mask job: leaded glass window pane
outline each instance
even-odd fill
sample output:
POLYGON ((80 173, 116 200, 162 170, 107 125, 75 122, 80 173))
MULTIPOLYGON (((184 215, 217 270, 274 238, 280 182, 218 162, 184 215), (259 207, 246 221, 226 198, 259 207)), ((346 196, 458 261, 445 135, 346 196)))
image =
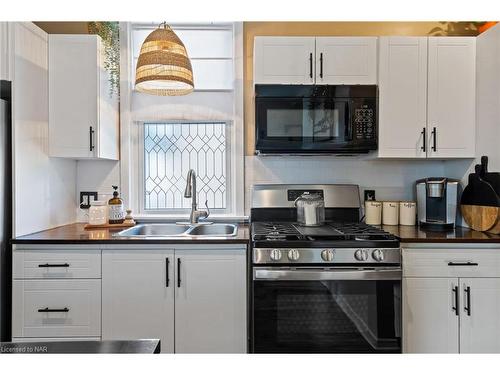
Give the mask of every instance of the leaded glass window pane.
POLYGON ((219 209, 226 209, 226 122, 190 122, 188 123, 144 123, 144 210, 173 210, 190 208, 191 200, 184 198, 184 191, 186 184, 186 177, 189 169, 195 169, 197 176, 198 203, 202 208, 206 199, 210 208, 219 209))

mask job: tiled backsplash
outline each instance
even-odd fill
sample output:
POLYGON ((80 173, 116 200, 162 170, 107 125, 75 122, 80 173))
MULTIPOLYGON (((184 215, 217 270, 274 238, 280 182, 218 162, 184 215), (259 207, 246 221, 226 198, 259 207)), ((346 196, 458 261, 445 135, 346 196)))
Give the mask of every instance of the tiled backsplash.
POLYGON ((417 160, 370 160, 363 156, 344 157, 326 156, 247 156, 245 160, 245 209, 248 214, 252 184, 269 183, 301 183, 305 184, 320 183, 345 183, 358 184, 362 193, 364 189, 375 189, 377 200, 391 199, 400 200, 414 199, 413 190, 415 180, 425 177, 436 176, 446 176, 447 169, 445 161, 417 160))

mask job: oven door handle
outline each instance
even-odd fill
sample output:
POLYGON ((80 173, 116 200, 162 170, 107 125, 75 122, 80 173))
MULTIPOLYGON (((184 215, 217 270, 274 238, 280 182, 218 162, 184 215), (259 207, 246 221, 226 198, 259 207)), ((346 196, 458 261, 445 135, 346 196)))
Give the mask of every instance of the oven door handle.
POLYGON ((292 269, 258 268, 254 268, 253 280, 267 280, 271 281, 275 280, 310 281, 351 280, 401 280, 402 276, 402 272, 400 268, 382 269, 351 269, 347 270, 343 269, 320 269, 316 270, 310 269, 292 269))

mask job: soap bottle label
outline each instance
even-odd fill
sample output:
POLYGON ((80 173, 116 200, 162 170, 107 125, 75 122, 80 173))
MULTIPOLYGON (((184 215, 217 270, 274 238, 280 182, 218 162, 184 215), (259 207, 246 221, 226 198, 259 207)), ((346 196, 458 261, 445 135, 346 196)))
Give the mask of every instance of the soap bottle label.
POLYGON ((123 221, 125 217, 124 213, 123 204, 112 204, 114 205, 109 205, 109 217, 110 223, 122 222, 123 221))

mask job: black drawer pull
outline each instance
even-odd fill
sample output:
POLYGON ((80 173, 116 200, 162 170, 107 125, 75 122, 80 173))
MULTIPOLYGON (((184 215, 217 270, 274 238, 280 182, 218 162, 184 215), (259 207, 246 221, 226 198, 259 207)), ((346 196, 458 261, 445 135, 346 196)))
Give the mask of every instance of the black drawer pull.
POLYGON ((38 312, 69 312, 69 308, 65 307, 66 308, 56 309, 52 309, 48 308, 38 309, 38 312))
POLYGON ((71 266, 67 263, 57 264, 51 264, 47 263, 45 264, 39 264, 38 267, 43 268, 48 268, 57 267, 61 268, 63 267, 67 267, 71 266))
POLYGON ((456 286, 452 288, 452 292, 454 296, 455 305, 451 307, 453 308, 452 309, 458 317, 459 313, 459 299, 458 290, 458 286, 456 286))
POLYGON ((177 274, 177 285, 179 289, 181 285, 181 260, 179 257, 177 260, 177 269, 178 267, 177 274))
POLYGON ((93 143, 93 139, 95 131, 94 131, 92 126, 90 126, 89 131, 89 150, 92 151, 93 151, 95 147, 93 143))
POLYGON ((170 261, 168 257, 166 259, 166 287, 169 287, 170 278, 169 277, 169 267, 170 261))
POLYGON ((309 74, 310 78, 313 78, 313 55, 314 54, 310 53, 309 60, 310 73, 309 74))
POLYGON ((424 152, 428 151, 426 149, 427 140, 426 139, 427 136, 426 133, 426 127, 424 127, 421 133, 423 139, 423 143, 421 147, 421 150, 424 152))
POLYGON ((437 131, 436 127, 433 127, 433 129, 431 133, 433 138, 433 140, 432 151, 436 152, 437 150, 437 131))
POLYGON ((474 262, 448 262, 448 266, 478 266, 478 263, 474 262))
POLYGON ((464 290, 464 291, 466 295, 466 303, 464 303, 464 311, 466 311, 468 316, 472 315, 471 314, 471 289, 468 285, 464 290))

